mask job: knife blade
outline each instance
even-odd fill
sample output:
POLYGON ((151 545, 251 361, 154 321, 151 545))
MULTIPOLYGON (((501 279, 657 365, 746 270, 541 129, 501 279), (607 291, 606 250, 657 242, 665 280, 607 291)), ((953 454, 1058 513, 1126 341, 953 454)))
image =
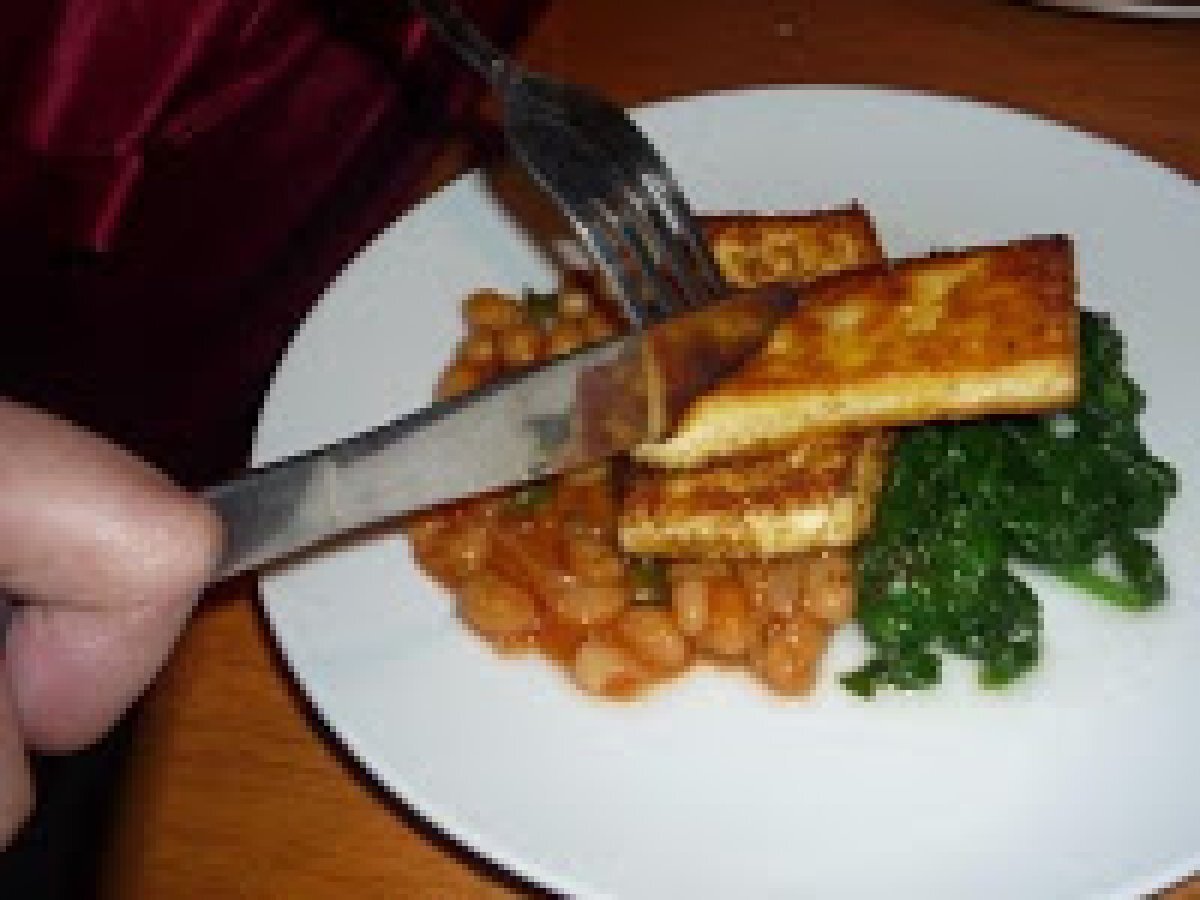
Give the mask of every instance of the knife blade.
POLYGON ((204 492, 224 520, 227 547, 215 578, 223 578, 283 560, 330 539, 414 511, 595 463, 664 436, 689 404, 757 350, 795 303, 794 289, 776 286, 734 293, 719 302, 577 352, 451 400, 439 402, 342 441, 260 467, 204 492))

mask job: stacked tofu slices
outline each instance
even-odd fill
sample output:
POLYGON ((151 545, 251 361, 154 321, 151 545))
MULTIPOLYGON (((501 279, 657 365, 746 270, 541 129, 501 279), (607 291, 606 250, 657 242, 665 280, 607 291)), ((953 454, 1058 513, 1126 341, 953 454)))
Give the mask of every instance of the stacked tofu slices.
POLYGON ((784 281, 803 286, 797 311, 782 323, 758 355, 716 389, 695 401, 668 439, 640 447, 622 499, 618 537, 623 550, 633 555, 682 559, 767 559, 816 553, 846 555, 870 527, 887 468, 887 450, 893 429, 934 421, 1061 408, 1075 400, 1079 387, 1076 289, 1072 246, 1065 237, 1037 237, 994 246, 936 253, 919 258, 888 261, 867 211, 856 206, 804 215, 721 215, 704 220, 711 246, 727 280, 737 287, 784 281))

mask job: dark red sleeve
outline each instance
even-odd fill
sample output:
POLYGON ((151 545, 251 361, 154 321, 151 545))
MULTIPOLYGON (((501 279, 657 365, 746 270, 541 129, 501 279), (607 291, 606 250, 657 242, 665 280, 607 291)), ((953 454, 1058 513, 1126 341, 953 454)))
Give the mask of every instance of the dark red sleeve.
MULTIPOLYGON (((419 19, 372 0, 345 0, 325 6, 300 0, 62 0, 13 6, 0 20, 0 259, 5 323, 0 329, 0 389, 99 427, 193 482, 207 480, 237 461, 266 380, 290 333, 340 265, 376 231, 404 210, 446 131, 464 124, 481 86, 437 44, 419 19)), ((476 0, 463 5, 497 40, 509 45, 526 29, 541 0, 476 0)))

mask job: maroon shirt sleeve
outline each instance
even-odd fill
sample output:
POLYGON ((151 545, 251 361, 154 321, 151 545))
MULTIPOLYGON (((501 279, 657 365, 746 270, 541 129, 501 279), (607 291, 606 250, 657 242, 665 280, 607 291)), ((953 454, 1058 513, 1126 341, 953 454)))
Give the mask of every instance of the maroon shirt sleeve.
MULTIPOLYGON (((267 379, 289 336, 331 277, 356 249, 415 200, 414 189, 448 130, 463 125, 481 87, 429 34, 423 22, 403 12, 387 17, 374 0, 343 0, 323 6, 303 0, 60 0, 41 4, 17 4, 0 19, 0 255, 6 324, 0 330, 0 390, 57 410, 107 432, 192 482, 209 481, 239 461, 267 379)), ((509 45, 526 29, 541 0, 476 0, 463 8, 498 40, 509 45)))

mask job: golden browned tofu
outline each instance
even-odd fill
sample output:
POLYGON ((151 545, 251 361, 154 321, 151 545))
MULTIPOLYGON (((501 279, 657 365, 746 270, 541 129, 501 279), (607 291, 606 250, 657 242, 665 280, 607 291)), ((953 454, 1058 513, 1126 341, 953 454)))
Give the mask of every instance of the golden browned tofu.
MULTIPOLYGON (((876 433, 803 439, 761 456, 686 473, 644 468, 633 477, 623 506, 618 533, 624 550, 635 554, 714 558, 765 557, 800 552, 819 546, 838 546, 852 543, 869 524, 875 492, 883 470, 883 438, 876 433)), ((739 286, 750 287, 773 281, 802 283, 846 269, 882 263, 884 256, 868 214, 859 206, 802 215, 726 215, 706 217, 703 223, 726 279, 739 286)))
POLYGON ((702 224, 722 273, 730 284, 740 287, 753 287, 769 282, 807 283, 822 275, 883 262, 885 257, 870 218, 860 205, 852 205, 844 208, 803 214, 739 214, 731 213, 703 216, 702 224))
POLYGON ((823 278, 806 289, 796 313, 779 327, 761 353, 716 389, 695 401, 672 437, 637 449, 639 460, 666 467, 694 467, 715 459, 762 450, 814 432, 970 417, 991 413, 1036 411, 1068 405, 1077 395, 1077 311, 1072 246, 1065 237, 1049 237, 874 266, 823 278))
POLYGON ((717 558, 767 557, 804 552, 819 547, 847 546, 857 540, 870 526, 886 463, 886 439, 883 431, 872 431, 821 435, 799 440, 785 450, 713 464, 691 471, 666 471, 655 468, 640 468, 630 479, 619 519, 619 538, 623 551, 641 555, 717 558))

